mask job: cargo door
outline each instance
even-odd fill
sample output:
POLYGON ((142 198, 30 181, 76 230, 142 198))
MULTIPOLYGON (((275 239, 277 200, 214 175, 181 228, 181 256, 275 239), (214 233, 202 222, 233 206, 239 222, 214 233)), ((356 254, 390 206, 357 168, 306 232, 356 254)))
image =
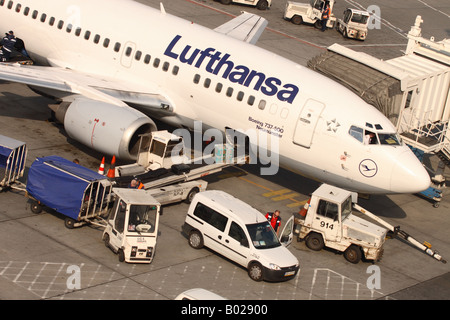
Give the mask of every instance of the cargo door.
POLYGON ((296 123, 293 139, 294 143, 304 147, 309 148, 311 145, 314 133, 316 126, 321 114, 325 107, 323 103, 312 99, 308 99, 306 103, 302 110, 296 123))

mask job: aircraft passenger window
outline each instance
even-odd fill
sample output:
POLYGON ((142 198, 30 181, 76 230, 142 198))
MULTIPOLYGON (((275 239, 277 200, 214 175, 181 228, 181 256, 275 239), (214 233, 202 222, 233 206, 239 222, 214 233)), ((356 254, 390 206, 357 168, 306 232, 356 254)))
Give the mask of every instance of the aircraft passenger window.
POLYGON ((217 83, 215 90, 218 94, 219 93, 222 91, 223 85, 221 83, 217 83))
POLYGON ((29 7, 26 7, 24 10, 23 14, 26 16, 28 16, 30 9, 29 7))
POLYGON ((125 54, 128 58, 130 56, 132 52, 132 48, 131 47, 127 47, 125 53, 125 54))
POLYGON ((252 95, 250 95, 247 101, 247 103, 251 106, 253 105, 255 101, 255 97, 252 95))
POLYGON ((141 51, 136 51, 135 58, 135 60, 139 61, 141 59, 142 53, 141 51))
POLYGON ((110 39, 109 38, 105 38, 103 42, 103 46, 106 48, 108 48, 110 41, 110 39))
POLYGON ((52 16, 49 20, 49 25, 52 26, 53 26, 55 22, 55 18, 53 17, 52 16))
POLYGON ((78 36, 80 36, 82 29, 79 27, 77 27, 75 31, 75 35, 78 36))
POLYGON ((164 62, 162 69, 163 71, 167 72, 169 70, 170 64, 168 62, 164 62))
POLYGON ((237 99, 238 101, 242 101, 244 97, 244 92, 240 91, 239 91, 237 95, 237 99))
POLYGON ((60 20, 58 23, 57 27, 58 29, 62 29, 64 24, 64 21, 60 20))
POLYGON ((121 51, 120 50, 121 44, 118 42, 116 42, 114 47, 114 51, 117 52, 121 51))
POLYGON ((32 14, 32 18, 35 19, 36 19, 38 15, 38 11, 34 10, 32 14))
POLYGON ((231 97, 233 93, 233 91, 234 91, 232 87, 228 87, 227 91, 226 92, 226 96, 231 97))
POLYGON ((21 4, 17 4, 16 7, 15 11, 18 13, 20 13, 21 9, 21 4))
POLYGON ((44 12, 41 16, 40 22, 41 21, 43 24, 46 20, 47 16, 44 12))
POLYGON ((209 88, 211 83, 211 79, 207 78, 206 78, 204 82, 204 86, 205 88, 209 88))
POLYGON ((363 138, 363 129, 359 127, 355 126, 351 126, 349 130, 349 134, 354 138, 362 143, 364 141, 363 138))
POLYGON ((197 84, 200 82, 200 75, 198 74, 197 73, 194 77, 193 81, 196 85, 197 84))
POLYGON ((172 72, 173 75, 177 75, 179 71, 179 67, 178 66, 174 66, 172 72))
POLYGON ((100 35, 96 34, 94 38, 94 43, 97 44, 100 42, 100 35))
POLYGON ((9 1, 8 4, 8 9, 11 9, 13 5, 13 1, 9 1))
POLYGON ((156 58, 153 63, 153 65, 155 68, 159 67, 160 61, 160 59, 158 58, 156 58))
POLYGON ((73 28, 72 24, 68 24, 66 28, 66 32, 69 33, 72 31, 72 26, 73 28))
POLYGON ((145 64, 149 64, 151 59, 151 56, 149 54, 146 54, 145 58, 144 56, 144 62, 145 64))
POLYGON ((260 110, 264 110, 266 105, 266 101, 265 100, 261 100, 259 103, 258 107, 260 110))
POLYGON ((91 33, 90 31, 86 31, 84 37, 85 40, 89 40, 91 33))
POLYGON ((4 4, 4 0, 0 0, 0 6, 3 6, 4 4))

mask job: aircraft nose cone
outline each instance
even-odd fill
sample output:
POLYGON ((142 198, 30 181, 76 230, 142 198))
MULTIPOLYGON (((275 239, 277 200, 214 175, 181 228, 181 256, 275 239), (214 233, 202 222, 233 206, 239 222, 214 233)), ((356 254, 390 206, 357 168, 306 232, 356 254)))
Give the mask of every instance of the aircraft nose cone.
POLYGON ((397 162, 393 169, 391 177, 391 191, 395 193, 418 193, 427 189, 431 184, 430 177, 426 170, 415 155, 409 151, 404 152, 398 157, 397 162))

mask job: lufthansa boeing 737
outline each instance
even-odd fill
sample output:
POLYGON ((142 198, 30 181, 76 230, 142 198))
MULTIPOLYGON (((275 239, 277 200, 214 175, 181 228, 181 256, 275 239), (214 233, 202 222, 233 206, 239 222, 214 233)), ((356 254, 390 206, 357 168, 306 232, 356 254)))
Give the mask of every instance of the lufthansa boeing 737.
POLYGON ((276 156, 279 166, 317 180, 362 193, 415 193, 427 189, 430 184, 429 175, 412 152, 400 139, 393 124, 376 109, 339 84, 315 72, 255 45, 267 24, 265 19, 247 12, 212 30, 166 13, 162 3, 159 10, 130 0, 0 0, 0 30, 7 33, 10 29, 25 42, 27 50, 37 65, 0 64, 0 79, 25 84, 38 92, 55 98, 60 104, 52 107, 70 137, 100 152, 126 159, 135 159, 139 134, 158 129, 152 119, 158 119, 177 127, 194 128, 196 121, 202 121, 203 129, 214 128, 223 131, 231 129, 244 135, 257 131, 257 139, 250 139, 251 148, 261 153, 266 147, 276 156))

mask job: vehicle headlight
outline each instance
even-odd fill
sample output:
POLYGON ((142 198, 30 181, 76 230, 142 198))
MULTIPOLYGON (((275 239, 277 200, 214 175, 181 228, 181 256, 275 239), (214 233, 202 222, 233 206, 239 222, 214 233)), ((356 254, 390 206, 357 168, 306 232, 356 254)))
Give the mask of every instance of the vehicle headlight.
POLYGON ((278 265, 271 263, 270 262, 269 267, 270 269, 275 270, 281 270, 281 269, 278 265))

